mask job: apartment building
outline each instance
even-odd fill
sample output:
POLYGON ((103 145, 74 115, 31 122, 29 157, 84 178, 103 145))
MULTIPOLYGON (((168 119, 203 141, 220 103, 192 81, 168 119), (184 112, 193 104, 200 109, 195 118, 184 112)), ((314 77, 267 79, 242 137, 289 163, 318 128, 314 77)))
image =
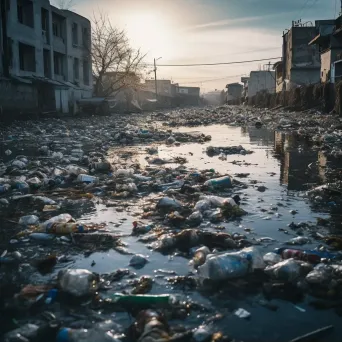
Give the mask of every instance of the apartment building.
POLYGON ((11 80, 26 83, 31 82, 32 86, 36 88, 37 102, 37 107, 54 107, 58 111, 65 113, 77 111, 77 99, 92 97, 92 71, 90 54, 91 36, 91 25, 89 20, 71 11, 58 9, 50 4, 49 0, 3 0, 1 9, 2 19, 6 19, 6 25, 2 24, 0 39, 2 43, 2 51, 0 59, 0 75, 9 76, 11 80), (41 88, 45 91, 44 98, 39 98, 41 88))

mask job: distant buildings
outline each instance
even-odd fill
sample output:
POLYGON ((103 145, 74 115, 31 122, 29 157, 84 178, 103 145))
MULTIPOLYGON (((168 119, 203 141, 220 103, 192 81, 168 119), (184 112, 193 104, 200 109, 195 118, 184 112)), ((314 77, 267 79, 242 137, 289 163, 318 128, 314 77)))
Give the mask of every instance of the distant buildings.
POLYGON ((227 91, 227 100, 226 100, 229 104, 229 101, 234 100, 240 101, 242 96, 243 85, 242 85, 239 83, 231 83, 226 85, 227 91))
POLYGON ((60 10, 50 5, 49 0, 8 0, 0 2, 1 17, 0 40, 2 48, 0 56, 0 73, 2 77, 0 85, 0 100, 3 110, 16 111, 36 110, 43 111, 56 110, 64 113, 75 112, 78 99, 92 96, 92 71, 91 59, 89 55, 91 40, 91 26, 89 20, 73 12, 66 10, 60 10))
POLYGON ((252 97, 254 96, 259 92, 264 91, 270 93, 275 93, 276 88, 275 73, 274 71, 268 70, 260 70, 258 71, 252 71, 249 78, 248 83, 248 97, 252 97))
POLYGON ((312 26, 307 26, 311 23, 302 24, 301 22, 292 22, 292 27, 285 33, 283 33, 282 61, 274 65, 277 83, 276 87, 277 92, 284 90, 282 89, 288 90, 299 85, 316 84, 320 79, 320 59, 317 47, 308 45, 311 40, 316 36, 316 27, 312 26))

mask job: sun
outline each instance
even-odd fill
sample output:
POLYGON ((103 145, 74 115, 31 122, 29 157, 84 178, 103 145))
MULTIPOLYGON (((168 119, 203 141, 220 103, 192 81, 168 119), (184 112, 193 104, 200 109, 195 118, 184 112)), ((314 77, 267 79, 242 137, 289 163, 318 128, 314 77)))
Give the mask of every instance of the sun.
POLYGON ((168 59, 173 56, 175 49, 174 43, 173 28, 163 14, 146 12, 147 13, 130 13, 124 18, 126 32, 133 46, 141 49, 143 53, 152 53, 159 57, 161 56, 168 59))

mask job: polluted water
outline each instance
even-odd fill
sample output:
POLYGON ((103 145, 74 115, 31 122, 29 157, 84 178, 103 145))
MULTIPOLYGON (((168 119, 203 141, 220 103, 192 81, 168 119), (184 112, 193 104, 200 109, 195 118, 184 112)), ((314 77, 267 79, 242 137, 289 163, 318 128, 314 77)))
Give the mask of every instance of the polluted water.
POLYGON ((0 242, 1 316, 0 333, 4 341, 165 341, 176 339, 187 341, 288 341, 309 333, 315 338, 318 333, 332 341, 339 341, 342 331, 339 323, 342 312, 342 238, 340 234, 342 193, 340 185, 338 155, 341 140, 336 119, 316 113, 299 124, 294 113, 224 106, 144 114, 28 121, 4 127, 0 169, 0 213, 2 222, 0 242), (321 130, 327 125, 331 132, 321 130))

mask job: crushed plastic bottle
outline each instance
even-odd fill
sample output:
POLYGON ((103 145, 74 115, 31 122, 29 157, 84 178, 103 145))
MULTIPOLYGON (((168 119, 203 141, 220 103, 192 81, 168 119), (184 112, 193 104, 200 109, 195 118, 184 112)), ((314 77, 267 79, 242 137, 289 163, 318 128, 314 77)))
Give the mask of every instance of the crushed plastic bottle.
POLYGON ((230 176, 225 176, 223 177, 218 178, 214 179, 211 179, 205 182, 204 185, 210 187, 208 188, 219 189, 228 188, 232 187, 232 180, 230 176))
POLYGON ((81 297, 92 294, 98 289, 98 284, 99 280, 97 275, 87 270, 83 269, 70 269, 68 270, 61 270, 58 274, 58 283, 62 291, 68 293, 77 297, 81 297))
POLYGON ((263 269, 265 266, 262 256, 260 252, 257 248, 253 247, 248 247, 250 248, 245 248, 238 252, 218 254, 219 255, 208 255, 206 261, 203 265, 198 268, 199 276, 205 279, 210 279, 214 281, 218 281, 226 279, 231 279, 235 278, 242 277, 253 271, 255 269, 263 269))
POLYGON ((92 176, 85 174, 79 174, 77 177, 77 181, 83 183, 99 183, 99 178, 94 176, 92 176))
POLYGON ((271 266, 265 267, 265 273, 269 275, 273 278, 278 280, 291 282, 297 280, 299 277, 307 275, 312 269, 312 265, 309 264, 302 261, 297 260, 293 259, 288 259, 271 266))

